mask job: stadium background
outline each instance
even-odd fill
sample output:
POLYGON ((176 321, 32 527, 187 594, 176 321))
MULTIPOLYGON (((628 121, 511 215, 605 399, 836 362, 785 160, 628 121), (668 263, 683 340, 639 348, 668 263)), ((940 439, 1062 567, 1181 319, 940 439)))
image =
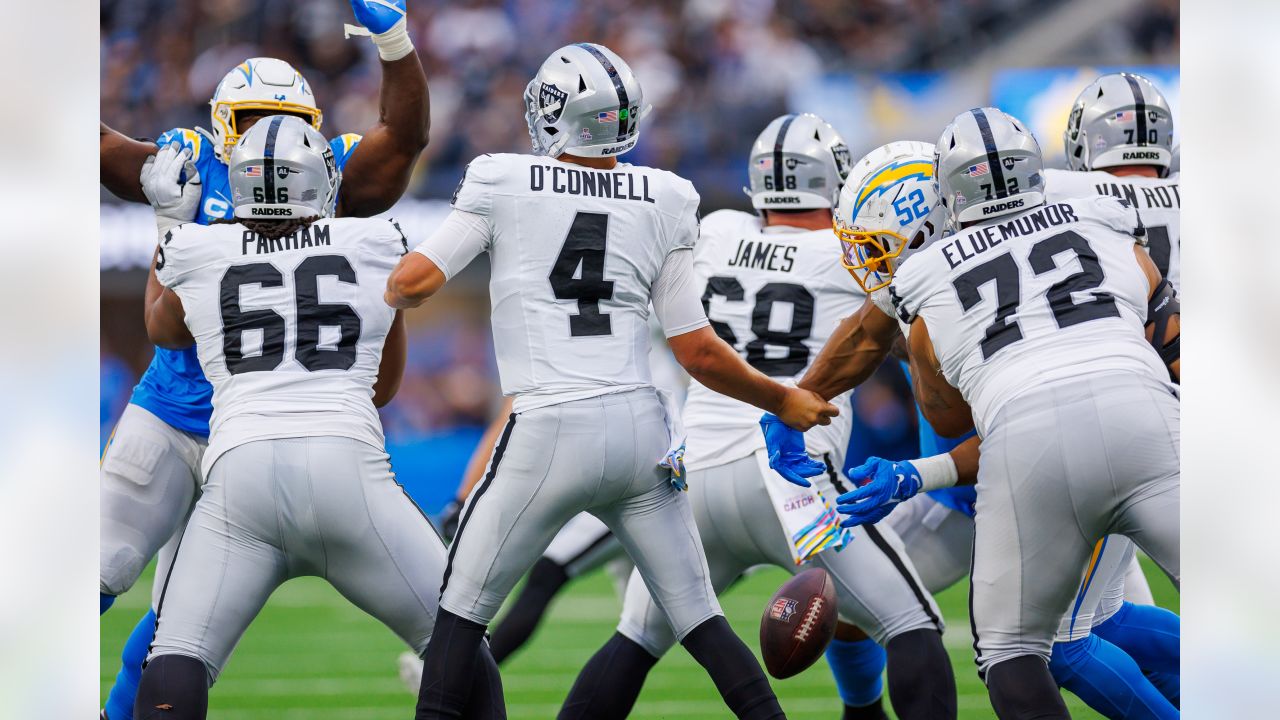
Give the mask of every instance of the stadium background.
MULTIPOLYGON (((410 28, 427 73, 432 99, 432 134, 406 197, 393 211, 413 240, 423 238, 442 216, 467 160, 483 152, 528 150, 521 92, 540 61, 556 46, 583 40, 604 43, 630 61, 654 109, 628 162, 665 167, 693 180, 703 197, 703 213, 726 207, 745 209, 746 154, 755 135, 771 118, 788 111, 815 111, 841 130, 855 157, 890 139, 933 140, 956 111, 991 103, 1019 116, 1033 128, 1051 164, 1061 164, 1061 133, 1073 96, 1102 69, 1136 69, 1153 78, 1178 111, 1178 6, 1175 0, 669 0, 659 2, 527 0, 449 2, 410 0, 410 28)), ((267 55, 289 60, 307 77, 325 114, 323 133, 359 132, 375 121, 380 73, 371 43, 341 38, 351 13, 345 0, 104 0, 101 4, 101 116, 108 125, 135 137, 154 137, 170 127, 209 126, 208 100, 222 74, 247 57, 267 55)), ((299 580, 280 591, 248 636, 212 698, 215 718, 395 718, 407 699, 393 678, 397 640, 322 585, 299 580)), ((396 473, 431 514, 451 497, 470 452, 500 398, 488 329, 487 266, 479 261, 426 308, 411 315, 409 361, 402 390, 382 414, 396 473)), ((104 441, 152 353, 141 324, 141 299, 155 234, 149 207, 121 203, 102 191, 100 440, 104 441)), ((550 717, 584 659, 607 637, 619 607, 608 582, 599 577, 580 582, 556 608, 551 621, 566 634, 552 645, 544 636, 503 670, 513 717, 550 717)), ((895 457, 915 454, 915 412, 900 373, 888 365, 856 394, 852 462, 872 452, 895 457)), ((716 717, 724 712, 704 675, 681 653, 674 653, 653 675, 634 717, 716 717)), ((985 718, 989 707, 970 663, 963 588, 954 588, 942 600, 964 709, 985 718)), ((776 684, 792 717, 830 717, 835 695, 822 664, 794 680, 776 684)), ((123 639, 145 603, 146 578, 103 621, 101 651, 104 696, 123 639)), ((727 613, 752 646, 760 606, 782 575, 766 571, 724 600, 727 613)), ((1177 609, 1177 595, 1161 580, 1157 598, 1177 609)))

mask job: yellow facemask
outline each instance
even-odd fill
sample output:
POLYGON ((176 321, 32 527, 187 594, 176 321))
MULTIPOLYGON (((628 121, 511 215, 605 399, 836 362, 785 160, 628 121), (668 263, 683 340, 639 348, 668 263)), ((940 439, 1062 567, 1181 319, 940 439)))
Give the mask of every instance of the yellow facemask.
POLYGON ((834 220, 833 227, 842 247, 841 262, 864 292, 870 293, 887 286, 891 283, 894 271, 894 262, 907 246, 909 241, 900 234, 887 230, 869 231, 849 229, 838 220, 834 220))

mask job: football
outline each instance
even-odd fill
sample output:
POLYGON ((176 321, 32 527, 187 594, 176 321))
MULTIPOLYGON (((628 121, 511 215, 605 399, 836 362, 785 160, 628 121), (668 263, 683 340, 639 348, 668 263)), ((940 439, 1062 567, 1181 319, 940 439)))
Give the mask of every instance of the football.
POLYGON ((763 613, 760 628, 760 646, 765 666, 770 675, 778 679, 791 677, 805 670, 820 658, 834 635, 837 621, 837 607, 834 586, 827 572, 820 568, 811 568, 795 575, 784 583, 771 598, 763 613))

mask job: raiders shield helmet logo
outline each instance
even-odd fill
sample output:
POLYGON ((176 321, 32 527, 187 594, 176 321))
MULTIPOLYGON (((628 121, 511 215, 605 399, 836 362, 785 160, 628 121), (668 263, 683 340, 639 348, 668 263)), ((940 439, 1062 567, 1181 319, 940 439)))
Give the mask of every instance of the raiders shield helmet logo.
POLYGON ((838 175, 842 180, 846 179, 853 163, 850 152, 847 146, 842 143, 838 143, 831 148, 832 153, 835 161, 838 175))
POLYGON ((543 82, 539 92, 539 108, 545 121, 553 124, 557 122, 561 116, 564 108, 564 103, 567 98, 567 93, 558 89, 555 85, 543 82))

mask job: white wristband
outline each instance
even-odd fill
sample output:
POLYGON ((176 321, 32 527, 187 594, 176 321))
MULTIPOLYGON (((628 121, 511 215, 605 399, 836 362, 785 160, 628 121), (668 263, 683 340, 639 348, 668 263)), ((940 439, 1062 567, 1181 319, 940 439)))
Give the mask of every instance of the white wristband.
POLYGON ((958 472, 954 462, 948 452, 943 454, 911 461, 919 473, 922 482, 921 493, 955 486, 958 480, 958 472))

